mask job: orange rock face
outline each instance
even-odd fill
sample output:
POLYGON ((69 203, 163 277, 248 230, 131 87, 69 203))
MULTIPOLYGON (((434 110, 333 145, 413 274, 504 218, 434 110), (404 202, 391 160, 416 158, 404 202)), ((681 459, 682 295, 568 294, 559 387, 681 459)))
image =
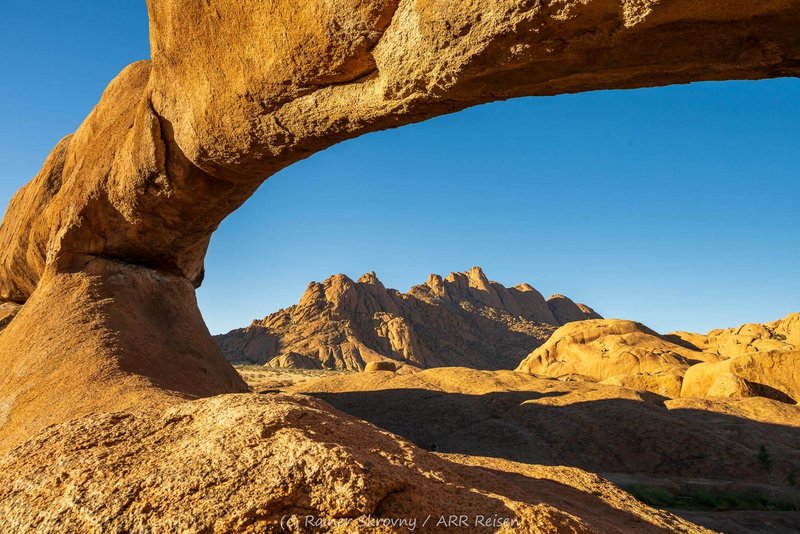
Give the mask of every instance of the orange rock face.
POLYGON ((312 282, 298 304, 275 313, 242 329, 214 337, 230 362, 267 364, 273 367, 323 368, 361 371, 369 362, 389 360, 409 370, 445 366, 463 366, 481 369, 511 369, 517 366, 524 355, 547 339, 557 327, 565 322, 600 316, 589 308, 558 295, 546 301, 541 294, 528 284, 507 288, 488 279, 480 268, 476 267, 466 272, 452 273, 445 278, 432 274, 426 283, 412 287, 407 294, 386 288, 373 273, 364 274, 356 283, 343 275, 336 275, 321 283, 312 282))
POLYGON ((800 384, 797 337, 799 331, 798 314, 791 314, 786 318, 766 324, 748 324, 735 328, 713 331, 706 335, 679 332, 663 336, 636 322, 620 320, 592 320, 567 324, 559 329, 541 346, 533 351, 522 362, 516 370, 548 378, 585 380, 651 392, 668 397, 742 397, 761 396, 793 404, 798 402, 800 384))
POLYGON ((793 313, 784 318, 766 324, 752 323, 745 324, 735 328, 713 330, 705 335, 682 332, 677 332, 670 335, 693 345, 699 350, 715 353, 724 358, 733 358, 743 355, 757 352, 786 351, 800 350, 800 313, 793 313))
POLYGON ((517 96, 657 85, 688 81, 797 75, 799 8, 794 0, 705 2, 567 0, 552 6, 506 0, 460 2, 457 9, 445 1, 347 0, 340 2, 264 2, 256 0, 203 3, 173 0, 150 3, 152 61, 131 65, 109 87, 98 105, 77 132, 58 146, 38 177, 15 198, 0 234, 0 299, 23 301, 33 292, 46 264, 79 266, 84 255, 100 256, 170 272, 200 284, 207 241, 221 220, 248 198, 263 180, 282 168, 332 144, 371 131, 417 121, 484 102, 517 96))
MULTIPOLYGON (((192 289, 203 281, 203 259, 212 233, 223 219, 245 201, 266 178, 290 164, 342 140, 504 98, 709 80, 794 76, 800 72, 800 4, 795 0, 751 1, 566 0, 557 2, 406 0, 278 1, 244 0, 154 0, 149 2, 152 59, 129 66, 110 84, 94 110, 75 133, 58 144, 37 177, 14 197, 0 228, 0 301, 24 304, 0 335, 0 449, 20 442, 45 427, 93 412, 123 410, 142 405, 160 409, 179 400, 245 389, 212 340, 197 309, 192 289)), ((31 442, 22 457, 11 454, 0 473, 24 476, 30 484, 2 501, 28 503, 5 515, 11 527, 62 526, 53 489, 61 483, 47 462, 59 457, 69 468, 75 494, 64 502, 81 503, 81 496, 128 490, 102 477, 87 481, 81 446, 85 436, 98 436, 101 449, 91 468, 107 460, 113 468, 125 467, 125 458, 115 457, 115 435, 134 443, 145 440, 152 425, 133 418, 119 428, 99 416, 45 435, 51 439, 31 442), (23 514, 39 508, 46 501, 48 508, 34 518, 23 514), (44 443, 63 443, 49 450, 44 443)), ((136 498, 135 489, 155 486, 144 456, 131 477, 133 494, 106 503, 154 505, 136 498)), ((275 499, 290 508, 314 499, 304 494, 312 473, 275 499)), ((368 499, 387 495, 384 487, 335 509, 357 514, 376 504, 368 499)), ((111 527, 136 529, 130 506, 111 527)), ((187 474, 207 460, 197 446, 198 462, 184 464, 187 474)), ((63 518, 80 528, 84 509, 63 518)), ((581 531, 568 517, 550 522, 581 531)), ((254 507, 243 521, 258 518, 262 508, 254 507)), ((214 512, 198 503, 201 520, 214 512)), ((482 497, 463 494, 464 505, 482 497)), ((620 518, 618 531, 631 531, 620 518)), ((193 486, 177 488, 190 494, 193 486)))
POLYGON ((683 375, 691 365, 705 361, 717 361, 716 356, 687 348, 672 342, 639 323, 621 320, 592 320, 570 323, 558 329, 548 341, 525 358, 516 370, 544 377, 562 379, 572 377, 653 392, 670 397, 679 397, 683 375))
POLYGON ((290 532, 402 532, 413 522, 419 532, 452 532, 441 524, 441 516, 467 514, 468 532, 543 533, 709 532, 669 513, 651 509, 599 477, 576 469, 528 466, 490 459, 440 458, 371 425, 334 411, 326 404, 306 397, 225 395, 160 410, 94 415, 45 430, 40 436, 0 458, 0 530, 7 532, 44 531, 83 532, 99 530, 118 532, 168 531, 257 533, 282 531, 281 524, 290 532), (487 526, 482 519, 496 517, 508 522, 487 526), (391 520, 407 522, 392 527, 391 520))
MULTIPOLYGON (((516 96, 656 85, 686 81, 785 76, 798 74, 800 8, 794 0, 711 2, 614 2, 571 0, 552 6, 506 0, 461 2, 381 0, 307 3, 246 1, 202 3, 175 0, 150 3, 152 61, 135 63, 120 74, 76 133, 59 144, 38 176, 13 199, 0 232, 0 300, 25 302, 39 287, 46 268, 58 273, 80 271, 93 258, 98 257, 169 273, 197 285, 202 281, 204 256, 210 236, 221 220, 248 198, 263 180, 282 168, 336 142, 367 132, 412 122, 479 103, 516 96)), ((17 342, 5 333, 0 345, 12 346, 17 342)), ((201 358, 212 360, 220 356, 205 352, 201 358)))
POLYGON ((47 273, 41 286, 0 334, 0 360, 3 372, 0 376, 0 450, 10 447, 44 427, 98 411, 114 411, 152 405, 161 406, 182 400, 234 391, 247 391, 247 386, 224 359, 205 328, 194 299, 194 289, 187 280, 153 270, 96 259, 84 266, 84 270, 72 273, 47 273))
POLYGON ((739 397, 760 396, 794 404, 800 403, 800 351, 776 351, 774 352, 758 352, 744 355, 718 362, 698 364, 689 368, 685 375, 680 396, 689 397, 709 396, 714 397, 739 397))

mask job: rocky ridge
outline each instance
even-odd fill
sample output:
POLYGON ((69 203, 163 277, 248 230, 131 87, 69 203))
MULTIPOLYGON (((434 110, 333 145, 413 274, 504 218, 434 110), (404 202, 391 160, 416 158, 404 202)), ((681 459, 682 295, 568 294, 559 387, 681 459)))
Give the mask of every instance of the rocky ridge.
POLYGON ((729 358, 757 352, 796 350, 800 349, 800 313, 792 313, 782 319, 766 323, 749 323, 733 328, 712 330, 705 335, 686 332, 678 332, 670 333, 667 337, 675 340, 679 340, 699 350, 716 354, 723 358, 729 358))
POLYGON ((343 275, 335 275, 320 283, 312 282, 297 305, 278 311, 247 327, 214 337, 229 361, 265 364, 276 367, 315 368, 360 370, 369 362, 390 360, 412 369, 448 366, 463 366, 481 369, 510 369, 515 367, 525 354, 548 338, 557 327, 566 323, 600 317, 594 310, 558 294, 547 300, 528 283, 509 288, 489 280, 480 268, 475 267, 466 272, 455 272, 446 277, 431 275, 425 284, 414 286, 406 293, 386 288, 374 273, 367 273, 355 282, 343 275))
POLYGON ((684 397, 742 397, 761 396, 794 404, 800 400, 800 314, 790 314, 787 318, 764 324, 751 323, 735 328, 713 330, 706 335, 680 332, 662 336, 640 323, 620 320, 593 320, 568 324, 558 329, 547 342, 530 353, 518 367, 518 371, 548 378, 591 381, 648 391, 671 398, 684 397))

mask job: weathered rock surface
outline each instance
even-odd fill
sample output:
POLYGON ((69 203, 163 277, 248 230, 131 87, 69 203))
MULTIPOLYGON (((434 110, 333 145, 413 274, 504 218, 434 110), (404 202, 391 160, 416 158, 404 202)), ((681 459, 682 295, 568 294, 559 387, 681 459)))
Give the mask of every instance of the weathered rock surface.
POLYGON ((511 371, 482 371, 460 368, 440 368, 407 375, 384 373, 356 373, 304 382, 288 388, 288 392, 315 395, 339 409, 405 437, 429 450, 504 458, 534 464, 570 465, 602 473, 631 473, 704 479, 768 482, 786 488, 785 477, 793 469, 800 471, 800 454, 795 447, 800 435, 800 407, 763 398, 731 399, 667 399, 644 392, 589 382, 564 382, 511 371), (766 445, 774 459, 773 472, 767 472, 758 461, 759 446, 766 445))
MULTIPOLYGON (((0 228, 0 300, 26 304, 0 334, 0 449, 23 443, 0 460, 0 518, 7 530, 132 530, 150 528, 261 531, 281 513, 309 510, 354 517, 440 509, 442 502, 519 517, 531 531, 625 532, 651 530, 692 531, 692 526, 602 489, 554 494, 560 503, 597 503, 587 491, 618 497, 622 516, 606 507, 599 511, 533 504, 541 499, 488 473, 464 474, 389 437, 307 403, 265 406, 252 397, 230 397, 183 404, 182 400, 245 389, 214 344, 197 311, 193 289, 202 282, 204 256, 212 233, 266 178, 290 164, 345 139, 503 98, 707 80, 788 76, 800 73, 800 5, 794 0, 759 2, 567 0, 563 2, 366 0, 292 2, 159 0, 149 2, 152 61, 135 63, 122 71, 78 130, 58 144, 37 177, 14 197, 0 228), (137 408, 144 410, 126 415, 94 415, 55 427, 24 443, 42 428, 91 413, 137 408), (487 492, 465 490, 486 479, 487 492)), ((748 454, 750 445, 729 445, 748 454)))
POLYGON ((207 241, 221 220, 248 198, 262 181, 287 165, 335 143, 371 131, 417 121, 484 102, 518 96, 658 85, 687 81, 790 76, 799 73, 800 41, 796 31, 800 10, 794 0, 707 2, 568 0, 554 5, 500 0, 459 3, 401 0, 347 0, 331 5, 318 0, 300 6, 294 2, 220 1, 208 4, 172 0, 149 3, 152 61, 136 63, 122 72, 78 131, 58 145, 38 176, 13 199, 0 235, 0 299, 22 301, 31 295, 47 264, 80 264, 81 255, 99 256, 164 270, 200 284, 207 241), (275 35, 282 36, 282 46, 275 47, 275 35))
POLYGON ((681 381, 684 373, 691 365, 708 360, 717 361, 717 357, 686 348, 671 342, 640 323, 621 320, 591 320, 580 322, 570 323, 560 328, 542 345, 525 358, 516 370, 548 378, 582 377, 591 380, 629 388, 650 391, 670 397, 680 397, 681 381))
POLYGON ((223 358, 207 332, 194 299, 194 289, 187 280, 155 271, 96 258, 75 273, 45 273, 45 280, 0 335, 0 451, 10 447, 47 426, 95 412, 121 410, 150 405, 162 406, 183 399, 214 395, 230 391, 247 391, 247 386, 223 358), (196 339, 195 332, 206 332, 206 336, 196 339))
POLYGON ((71 532, 280 532, 282 523, 293 532, 398 532, 407 528, 377 523, 377 528, 362 526, 364 521, 416 520, 418 529, 429 515, 435 518, 425 532, 449 531, 435 525, 441 515, 468 513, 472 532, 607 532, 708 532, 671 514, 647 507, 595 475, 574 469, 519 465, 491 459, 439 458, 366 423, 336 412, 324 403, 303 397, 226 395, 182 404, 167 409, 95 415, 53 427, 0 458, 0 529, 6 532, 50 531, 71 532), (477 516, 508 518, 512 525, 486 527, 474 524, 477 516), (333 522, 321 528, 306 524, 307 516, 333 522))
POLYGON ((566 322, 599 317, 593 310, 559 295, 546 301, 541 294, 528 284, 507 288, 488 279, 480 268, 476 267, 466 272, 451 274, 445 278, 432 274, 425 284, 414 286, 405 294, 386 288, 373 273, 364 274, 356 283, 344 275, 333 276, 322 283, 312 282, 298 304, 272 314, 248 327, 215 337, 227 359, 233 362, 265 363, 273 367, 319 368, 357 370, 374 361, 389 361, 413 369, 447 366, 464 366, 482 369, 513 369, 527 353, 548 338, 557 326, 566 322))
POLYGON ((20 310, 21 305, 13 302, 2 302, 0 305, 0 331, 7 327, 20 310))
POLYGON ((378 372, 382 371, 387 372, 396 372, 396 367, 393 362, 383 361, 377 361, 375 362, 369 362, 365 367, 364 372, 378 372))
POLYGON ((664 337, 717 356, 723 361, 715 363, 709 362, 691 367, 686 373, 681 392, 683 396, 739 397, 762 396, 791 403, 800 401, 800 329, 800 314, 794 313, 782 319, 763 324, 749 323, 735 328, 711 330, 707 335, 684 332, 677 332, 664 337))
POLYGON ((192 396, 240 389, 197 314, 191 287, 202 283, 204 256, 213 230, 273 173, 334 143, 372 131, 406 124, 485 102, 518 96, 649 86, 693 81, 792 76, 800 72, 800 5, 794 0, 750 1, 567 0, 555 3, 490 0, 452 3, 441 0, 233 1, 197 2, 162 0, 148 2, 152 60, 129 65, 110 85, 80 128, 57 145, 38 176, 15 196, 0 228, 0 301, 29 302, 0 336, 0 369, 36 367, 36 357, 65 363, 60 387, 33 372, 14 387, 14 379, 3 378, 1 404, 15 403, 8 424, 0 429, 0 440, 22 429, 16 415, 25 403, 11 400, 25 391, 43 407, 69 389, 73 408, 54 412, 51 423, 73 411, 124 408, 128 382, 148 384, 146 388, 192 396), (72 313, 58 300, 64 292, 80 292, 82 275, 102 278, 97 284, 136 283, 143 268, 165 282, 145 298, 103 300, 88 291, 69 304, 77 309, 103 307, 111 319, 93 331, 81 322, 59 319, 72 313), (81 366, 94 350, 97 368, 115 368, 92 388, 82 391, 81 366), (120 269, 89 274, 96 260, 121 263, 120 269), (146 320, 149 306, 169 310, 167 321, 146 320), (185 366, 210 373, 196 379, 179 371, 185 366), (157 348, 156 339, 179 349, 175 352, 157 348), (169 341, 177 325, 182 325, 180 341, 169 341), (146 317, 145 325, 114 318, 146 317), (46 322, 36 324, 45 308, 51 313, 46 322), (141 347, 154 347, 155 356, 148 356, 141 347), (76 345, 87 334, 87 349, 76 345))
POLYGON ((710 362, 696 365, 689 368, 686 373, 682 385, 681 396, 688 397, 710 396, 715 397, 737 397, 760 396, 791 403, 800 403, 800 351, 777 351, 752 353, 718 362, 710 362))
POLYGON ((749 323, 735 328, 711 330, 707 335, 684 332, 676 332, 671 335, 695 346, 700 350, 715 353, 724 358, 731 358, 756 352, 787 351, 800 350, 800 313, 793 313, 784 318, 768 323, 749 323))
POLYGON ((747 324, 737 328, 714 330, 707 335, 679 332, 667 335, 660 335, 639 323, 619 320, 594 320, 568 324, 558 329, 549 340, 524 359, 517 370, 543 377, 565 380, 586 380, 638 390, 648 391, 672 398, 683 396, 742 397, 761 396, 795 404, 800 394, 800 363, 795 343, 800 332, 800 314, 791 314, 786 318, 766 324, 747 324))
MULTIPOLYGON (((754 495, 766 502, 797 502, 796 476, 800 471, 800 406, 759 398, 730 399, 688 398, 669 400, 651 394, 589 382, 565 382, 514 372, 442 368, 406 375, 383 373, 357 373, 305 382, 287 391, 314 395, 344 411, 404 437, 425 448, 439 452, 493 457, 534 464, 574 466, 597 472, 626 487, 657 488, 676 494, 754 495)), ((770 511, 751 532, 769 532, 770 511)))
POLYGON ((673 369, 651 373, 641 373, 616 375, 600 381, 603 384, 626 388, 641 391, 648 391, 666 397, 675 398, 680 395, 685 367, 680 366, 673 369))

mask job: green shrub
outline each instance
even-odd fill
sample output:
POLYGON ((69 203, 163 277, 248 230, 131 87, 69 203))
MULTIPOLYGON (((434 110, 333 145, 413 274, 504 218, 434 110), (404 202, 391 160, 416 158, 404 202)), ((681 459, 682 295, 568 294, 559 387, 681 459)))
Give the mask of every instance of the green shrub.
POLYGON ((740 491, 727 491, 715 489, 692 488, 689 492, 674 494, 662 488, 654 488, 642 486, 632 486, 625 489, 641 502, 657 508, 670 508, 694 510, 723 511, 743 510, 760 511, 800 511, 800 504, 795 500, 780 498, 776 498, 754 490, 740 491))

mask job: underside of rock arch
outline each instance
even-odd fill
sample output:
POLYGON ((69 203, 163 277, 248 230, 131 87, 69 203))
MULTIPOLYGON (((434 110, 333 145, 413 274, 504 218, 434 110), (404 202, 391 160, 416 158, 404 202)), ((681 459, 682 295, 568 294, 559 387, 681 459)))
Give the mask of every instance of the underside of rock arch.
POLYGON ((199 3, 188 0, 149 1, 151 60, 128 65, 111 84, 80 128, 57 145, 37 176, 13 198, 0 230, 0 301, 23 305, 0 335, 0 449, 9 447, 47 425, 89 413, 246 390, 246 386, 219 353, 200 316, 193 292, 203 279, 203 259, 212 234, 222 220, 244 202, 265 179, 281 169, 335 143, 368 132, 412 123, 479 104, 513 97, 652 86, 707 80, 756 79, 798 75, 800 68, 800 4, 795 0, 527 0, 381 0, 303 1, 220 0, 199 3))

